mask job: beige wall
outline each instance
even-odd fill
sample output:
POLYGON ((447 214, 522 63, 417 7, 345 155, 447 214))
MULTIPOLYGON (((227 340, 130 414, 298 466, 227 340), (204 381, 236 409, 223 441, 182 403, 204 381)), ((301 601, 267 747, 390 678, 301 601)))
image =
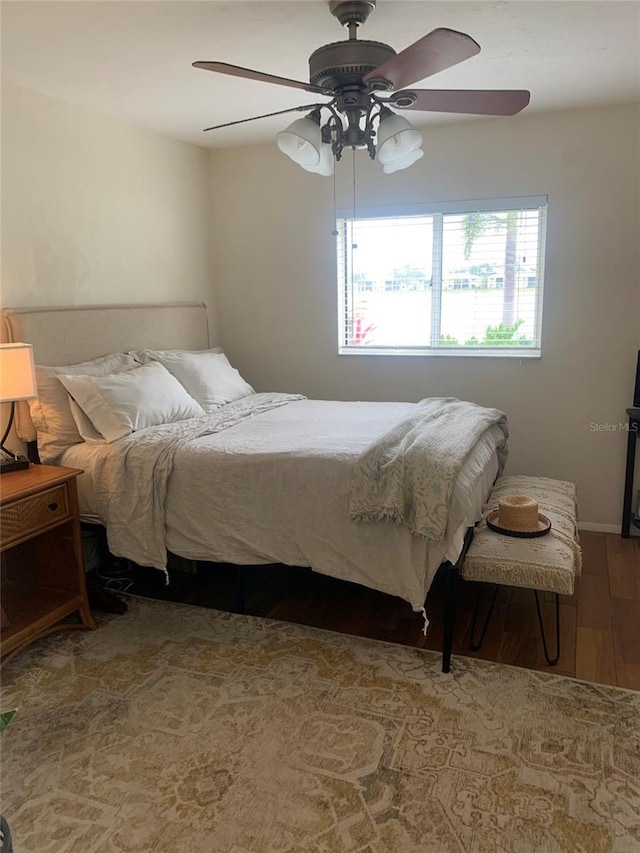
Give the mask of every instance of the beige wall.
MULTIPOLYGON (((589 424, 621 422, 631 401, 636 354, 640 344, 639 189, 639 107, 624 106, 432 127, 424 133, 425 158, 410 169, 387 177, 361 153, 357 160, 357 206, 547 194, 549 199, 542 359, 538 360, 453 358, 338 356, 332 180, 307 174, 278 152, 274 144, 210 152, 210 194, 216 306, 222 343, 241 371, 260 389, 296 390, 317 398, 391 400, 416 400, 428 395, 453 395, 500 407, 508 413, 512 434, 509 471, 570 479, 578 482, 581 520, 592 525, 620 525, 626 434, 620 431, 593 432, 589 424)), ((338 205, 351 205, 350 159, 348 155, 337 177, 338 205)))
POLYGON ((92 112, 72 104, 4 82, 2 96, 2 306, 16 306, 195 300, 211 303, 211 277, 208 243, 207 151, 92 112))

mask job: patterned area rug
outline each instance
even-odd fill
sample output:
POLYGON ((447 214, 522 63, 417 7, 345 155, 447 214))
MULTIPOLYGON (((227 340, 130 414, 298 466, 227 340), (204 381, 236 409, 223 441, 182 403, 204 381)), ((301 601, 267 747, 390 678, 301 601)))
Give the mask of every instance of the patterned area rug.
POLYGON ((10 821, 16 852, 47 853, 352 853, 507 853, 592 853, 640 851, 640 693, 458 657, 451 675, 441 675, 438 654, 278 622, 169 603, 132 599, 126 616, 102 616, 98 631, 53 635, 15 659, 4 672, 2 708, 19 707, 19 713, 2 736, 3 811, 10 821))

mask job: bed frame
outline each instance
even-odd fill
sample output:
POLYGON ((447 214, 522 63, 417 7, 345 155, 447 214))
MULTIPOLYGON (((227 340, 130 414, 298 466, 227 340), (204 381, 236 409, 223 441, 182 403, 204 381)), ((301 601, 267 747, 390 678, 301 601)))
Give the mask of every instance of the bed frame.
MULTIPOLYGON (((9 342, 22 341, 32 344, 36 363, 54 366, 77 363, 115 352, 145 349, 177 349, 198 350, 217 345, 218 341, 210 332, 206 307, 203 303, 158 303, 153 304, 73 306, 22 308, 9 308, 2 311, 2 339, 9 342)), ((473 537, 473 528, 468 529, 462 551, 455 564, 444 562, 439 569, 445 576, 442 671, 449 673, 454 629, 459 569, 473 537)), ((16 433, 27 445, 30 460, 38 462, 35 428, 30 418, 28 405, 23 402, 16 406, 16 433)), ((242 567, 237 568, 236 608, 244 613, 242 567)))

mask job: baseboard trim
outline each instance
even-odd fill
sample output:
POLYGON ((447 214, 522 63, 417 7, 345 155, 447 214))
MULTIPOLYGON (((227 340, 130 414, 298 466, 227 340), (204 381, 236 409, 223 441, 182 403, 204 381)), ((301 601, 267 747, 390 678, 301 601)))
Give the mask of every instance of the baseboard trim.
POLYGON ((613 524, 606 524, 594 522, 578 522, 578 529, 590 532, 610 533, 620 535, 621 533, 621 526, 613 524))

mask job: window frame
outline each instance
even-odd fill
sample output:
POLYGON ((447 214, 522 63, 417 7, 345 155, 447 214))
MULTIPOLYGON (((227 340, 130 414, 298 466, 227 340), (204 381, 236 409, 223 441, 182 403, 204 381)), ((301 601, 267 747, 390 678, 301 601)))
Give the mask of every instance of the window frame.
MULTIPOLYGON (((378 356, 391 355, 427 357, 538 358, 542 357, 542 331, 545 273, 546 238, 548 207, 548 197, 544 195, 440 202, 406 205, 395 205, 336 210, 335 232, 336 236, 336 262, 338 330, 338 356, 378 356), (349 221, 356 222, 360 220, 422 217, 455 214, 505 212, 513 210, 540 210, 540 215, 537 264, 538 280, 536 291, 535 337, 536 345, 531 347, 443 346, 392 346, 350 345, 346 343, 347 325, 347 314, 345 307, 348 296, 349 280, 349 263, 343 260, 344 274, 342 281, 340 255, 341 223, 349 221)), ((435 305, 439 305, 442 291, 442 280, 440 275, 439 287, 431 292, 435 305)), ((433 325, 435 311, 431 313, 433 325)))

